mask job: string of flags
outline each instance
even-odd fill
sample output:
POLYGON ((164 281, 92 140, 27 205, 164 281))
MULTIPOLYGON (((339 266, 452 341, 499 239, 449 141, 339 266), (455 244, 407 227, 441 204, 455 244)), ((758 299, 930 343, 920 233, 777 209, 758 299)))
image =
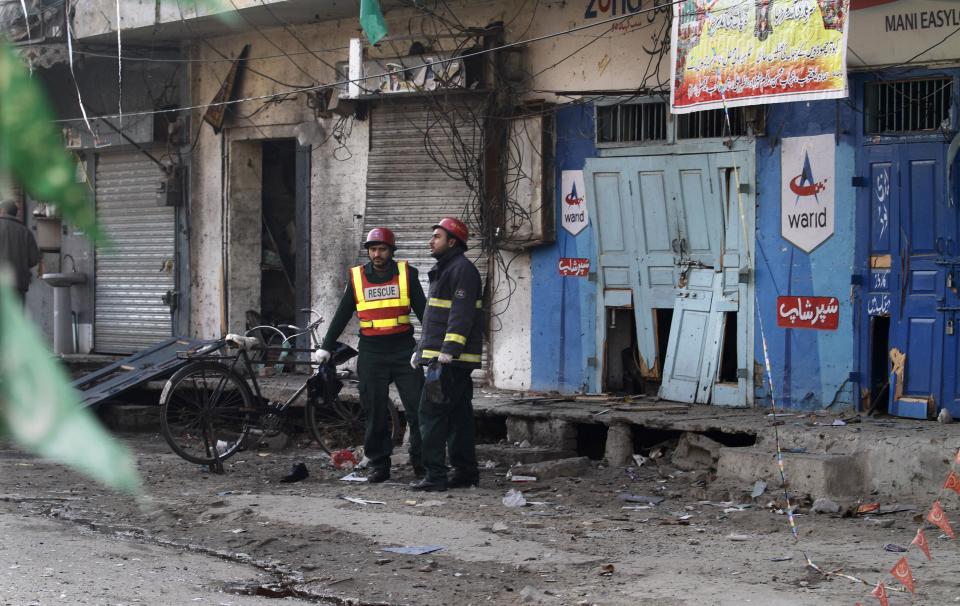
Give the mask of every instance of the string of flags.
MULTIPOLYGON (((812 562, 809 558, 805 559, 807 566, 826 576, 835 576, 873 587, 870 595, 878 600, 880 606, 889 606, 890 592, 908 592, 916 595, 917 583, 906 555, 903 555, 888 572, 901 587, 888 586, 882 578, 875 585, 863 579, 837 571, 825 571, 812 562)), ((922 552, 929 562, 933 559, 924 526, 927 522, 937 527, 951 540, 956 540, 955 532, 940 501, 948 489, 960 496, 960 476, 955 469, 951 469, 936 498, 925 515, 910 545, 914 546, 922 552)), ((952 467, 960 466, 960 448, 954 455, 952 467)), ((857 602, 856 606, 863 606, 861 602, 857 602)))
MULTIPOLYGON (((918 527, 916 535, 910 544, 920 550, 930 562, 933 559, 924 526, 927 522, 937 527, 951 540, 956 540, 956 535, 941 502, 947 491, 952 491, 960 497, 960 476, 955 468, 960 467, 960 447, 954 455, 950 470, 936 498, 918 527)), ((817 565, 804 553, 806 566, 824 575, 842 578, 873 588, 870 595, 876 598, 881 606, 889 606, 889 596, 891 591, 916 593, 916 581, 906 555, 900 557, 890 570, 890 574, 901 587, 888 587, 881 578, 876 584, 838 570, 828 572, 817 565)), ((772 372, 762 318, 760 318, 761 341, 770 392, 777 464, 786 500, 786 512, 790 529, 795 542, 799 542, 799 534, 793 506, 790 501, 777 420, 775 393, 772 381, 772 372)), ((859 601, 855 606, 863 606, 859 601)))

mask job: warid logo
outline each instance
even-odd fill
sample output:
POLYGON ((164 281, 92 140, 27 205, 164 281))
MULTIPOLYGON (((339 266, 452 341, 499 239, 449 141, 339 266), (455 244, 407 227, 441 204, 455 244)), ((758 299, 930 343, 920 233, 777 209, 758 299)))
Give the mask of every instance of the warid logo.
MULTIPOLYGON (((814 179, 809 157, 809 153, 804 152, 803 172, 789 181, 789 189, 796 195, 795 206, 799 206, 801 198, 812 197, 816 200, 818 207, 820 206, 818 195, 826 189, 826 180, 817 182, 814 179)), ((795 212, 788 215, 787 220, 791 228, 826 227, 826 208, 818 211, 795 212)))
POLYGON ((781 236, 808 254, 834 234, 834 170, 835 143, 832 134, 819 136, 787 138, 782 141, 781 166, 781 236))

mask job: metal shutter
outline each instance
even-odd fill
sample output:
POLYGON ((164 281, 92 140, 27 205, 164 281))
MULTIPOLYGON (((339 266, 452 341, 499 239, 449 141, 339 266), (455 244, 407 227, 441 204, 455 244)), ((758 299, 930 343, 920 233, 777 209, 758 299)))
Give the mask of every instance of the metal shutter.
MULTIPOLYGON (((407 259, 419 269, 425 284, 427 270, 434 264, 429 250, 430 226, 445 215, 465 219, 473 234, 479 228, 467 211, 477 208, 473 193, 464 181, 443 171, 427 151, 427 144, 434 156, 445 158, 449 164, 455 164, 459 158, 475 157, 479 152, 482 125, 475 121, 481 114, 480 110, 466 100, 452 103, 451 115, 457 115, 457 142, 438 116, 436 106, 421 99, 385 100, 372 109, 364 233, 375 226, 389 227, 396 233, 400 248, 398 258, 407 259)), ((486 275, 486 256, 482 255, 479 246, 468 250, 468 257, 475 262, 482 275, 486 275)), ((366 252, 360 249, 360 260, 367 262, 366 252)))
POLYGON ((170 308, 160 300, 166 292, 175 289, 175 208, 157 206, 156 195, 164 175, 157 165, 139 151, 102 153, 97 159, 96 182, 96 209, 98 225, 109 241, 106 248, 98 247, 96 251, 95 280, 95 350, 102 353, 133 353, 170 337, 172 328, 170 308))
MULTIPOLYGON (((480 106, 471 96, 465 96, 457 100, 446 97, 442 103, 448 108, 446 116, 455 116, 456 134, 452 133, 446 121, 438 117, 437 105, 425 99, 397 99, 383 100, 372 108, 370 119, 370 144, 363 237, 372 228, 378 226, 388 227, 396 233, 398 244, 397 258, 407 260, 418 269, 424 292, 428 292, 428 272, 434 263, 429 247, 430 227, 444 216, 454 216, 465 220, 473 235, 479 230, 471 211, 477 208, 475 196, 463 179, 445 172, 433 158, 440 157, 452 165, 480 154, 482 127, 480 106)), ((471 246, 467 253, 468 258, 476 264, 483 280, 487 280, 487 255, 477 246, 471 246)), ((359 254, 360 263, 366 263, 369 259, 362 248, 359 254)))

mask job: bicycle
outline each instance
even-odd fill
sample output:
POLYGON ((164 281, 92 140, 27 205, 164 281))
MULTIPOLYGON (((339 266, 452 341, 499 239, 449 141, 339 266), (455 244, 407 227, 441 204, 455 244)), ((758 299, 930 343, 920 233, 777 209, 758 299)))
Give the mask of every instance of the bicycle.
MULTIPOLYGON (((339 395, 342 384, 335 369, 358 354, 353 348, 338 342, 330 362, 318 366, 312 361, 286 361, 285 364, 307 364, 317 369, 286 401, 270 401, 263 397, 254 367, 256 363, 252 355, 261 353, 265 346, 259 338, 247 335, 229 334, 194 351, 180 354, 192 361, 172 375, 165 385, 160 397, 161 433, 174 452, 187 461, 222 470, 222 463, 241 450, 248 438, 258 434, 266 438, 287 431, 292 434, 297 429, 288 417, 291 406, 306 390, 308 397, 304 409, 304 421, 311 438, 330 455, 324 437, 362 438, 365 427, 365 415, 359 405, 341 400, 339 395), (223 354, 224 348, 236 349, 235 354, 223 354)), ((278 349, 288 353, 312 353, 318 341, 318 330, 323 318, 319 317, 303 329, 294 326, 294 334, 286 336, 278 349), (289 348, 289 342, 306 334, 310 335, 310 349, 289 348)), ((389 410, 395 444, 401 442, 404 428, 396 407, 391 404, 389 410)), ((314 310, 302 310, 318 316, 314 310)))

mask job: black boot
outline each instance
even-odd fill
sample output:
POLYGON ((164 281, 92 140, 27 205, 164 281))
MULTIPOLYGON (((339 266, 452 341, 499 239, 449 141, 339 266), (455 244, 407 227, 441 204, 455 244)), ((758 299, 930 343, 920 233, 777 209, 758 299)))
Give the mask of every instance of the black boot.
POLYGON ((447 490, 447 481, 438 482, 425 478, 415 482, 410 483, 410 488, 415 491, 430 492, 442 492, 447 490))
POLYGON ((367 476, 367 483, 374 484, 381 483, 385 481, 390 479, 390 468, 378 468, 372 470, 367 476))
POLYGON ((479 487, 479 475, 453 473, 448 483, 448 488, 460 488, 479 487))

